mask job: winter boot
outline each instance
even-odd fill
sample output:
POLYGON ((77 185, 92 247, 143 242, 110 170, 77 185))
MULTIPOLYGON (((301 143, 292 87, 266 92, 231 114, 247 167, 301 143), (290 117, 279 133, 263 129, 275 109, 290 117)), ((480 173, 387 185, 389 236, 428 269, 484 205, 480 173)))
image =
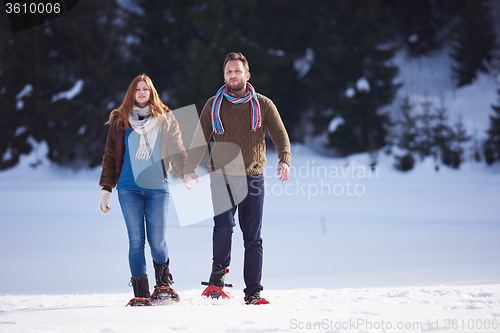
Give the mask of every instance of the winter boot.
POLYGON ((208 287, 203 291, 202 296, 210 297, 219 299, 219 297, 226 298, 232 298, 234 297, 224 290, 224 286, 233 286, 224 284, 225 275, 229 272, 228 268, 222 265, 212 264, 212 272, 208 283, 208 287))
POLYGON ((212 270, 209 281, 209 285, 213 285, 222 289, 224 286, 225 275, 229 272, 228 268, 221 265, 213 264, 212 266, 212 270))
POLYGON ((244 300, 247 305, 258 305, 269 304, 269 302, 260 296, 260 291, 256 291, 245 296, 244 300))
POLYGON ((169 258, 166 264, 160 265, 153 261, 155 272, 156 285, 153 293, 151 297, 152 300, 157 303, 162 304, 163 302, 168 300, 179 301, 179 296, 174 289, 170 288, 173 283, 173 278, 169 271, 169 258))
POLYGON ((128 302, 127 306, 153 306, 150 300, 150 296, 148 278, 146 274, 143 275, 135 276, 131 278, 130 284, 133 288, 135 297, 128 302))

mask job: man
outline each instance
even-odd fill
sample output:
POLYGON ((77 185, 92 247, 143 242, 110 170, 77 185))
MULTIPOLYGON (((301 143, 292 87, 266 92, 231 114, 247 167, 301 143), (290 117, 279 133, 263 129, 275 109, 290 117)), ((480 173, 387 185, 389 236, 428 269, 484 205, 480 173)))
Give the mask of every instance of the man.
POLYGON ((198 148, 192 144, 187 157, 184 170, 184 182, 190 190, 198 181, 195 170, 201 160, 207 143, 212 136, 216 144, 211 152, 209 170, 211 182, 212 200, 214 208, 213 251, 212 272, 206 289, 203 294, 208 297, 232 297, 224 289, 224 278, 231 260, 231 243, 235 214, 238 210, 239 223, 243 234, 245 253, 244 262, 245 300, 246 304, 269 304, 266 300, 260 297, 263 253, 261 231, 264 196, 264 166, 266 162, 265 130, 267 130, 275 146, 279 159, 277 174, 283 182, 289 180, 291 152, 289 138, 276 107, 270 99, 256 92, 248 82, 250 75, 247 59, 240 53, 229 53, 224 60, 223 71, 225 85, 212 97, 206 103, 201 113, 197 136, 203 136, 202 141, 205 144, 198 148), (229 198, 230 202, 229 206, 224 202, 223 197, 229 198), (240 156, 241 168, 235 162, 240 156))

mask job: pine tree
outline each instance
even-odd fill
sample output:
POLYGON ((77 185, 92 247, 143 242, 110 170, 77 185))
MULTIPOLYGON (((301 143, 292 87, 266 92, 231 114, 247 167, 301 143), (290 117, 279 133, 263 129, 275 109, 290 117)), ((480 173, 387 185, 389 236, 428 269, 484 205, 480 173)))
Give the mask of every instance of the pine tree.
POLYGON ((0 169, 16 165, 20 153, 29 153, 32 140, 39 142, 44 141, 48 144, 48 158, 57 163, 75 166, 89 165, 94 166, 101 162, 107 132, 104 126, 112 107, 121 99, 117 96, 125 89, 124 82, 130 82, 131 76, 124 72, 127 68, 122 61, 120 50, 117 46, 119 39, 116 32, 120 27, 117 19, 118 7, 114 1, 98 3, 80 2, 76 8, 57 19, 40 26, 14 34, 5 30, 3 23, 0 30, 5 39, 1 38, 2 76, 8 84, 0 88, 4 93, 0 95, 2 106, 2 118, 11 120, 1 126, 10 127, 6 130, 0 129, 4 136, 0 144, 0 169), (77 95, 57 98, 57 94, 77 87, 81 88, 77 95), (20 99, 18 93, 29 85, 32 91, 20 99))
POLYGON ((0 114, 3 120, 0 124, 0 130, 2 138, 0 142, 0 170, 16 165, 19 160, 20 155, 31 152, 33 141, 40 141, 42 133, 50 131, 49 125, 47 121, 51 92, 55 91, 51 78, 55 75, 46 69, 51 68, 49 55, 51 51, 50 36, 51 31, 48 27, 52 23, 16 33, 12 33, 6 19, 0 23, 0 68, 2 79, 0 89, 0 114))
POLYGON ((75 10, 55 21, 53 27, 53 38, 62 49, 57 57, 52 60, 52 66, 56 66, 58 75, 70 74, 54 92, 69 90, 79 79, 84 83, 81 92, 71 99, 51 100, 51 107, 55 111, 50 120, 55 125, 49 136, 45 135, 50 147, 49 157, 60 164, 75 165, 87 164, 92 167, 101 164, 107 130, 103 125, 112 109, 118 107, 128 84, 137 73, 130 73, 124 54, 126 42, 122 32, 128 14, 114 0, 96 4, 81 1, 75 10), (74 110, 70 114, 67 110, 74 110))
POLYGON ((461 4, 464 0, 426 0, 412 1, 390 0, 383 0, 383 4, 391 9, 392 30, 396 40, 407 49, 409 55, 413 57, 418 57, 429 54, 433 50, 440 49, 449 37, 447 31, 452 29, 461 4))
POLYGON ((480 162, 482 159, 482 155, 480 142, 478 136, 477 130, 475 128, 473 135, 472 140, 473 138, 473 152, 472 156, 473 158, 476 162, 480 162))
POLYGON ((443 163, 450 166, 454 168, 459 168, 461 164, 465 159, 464 152, 465 151, 464 144, 472 138, 467 134, 467 133, 463 119, 464 118, 460 115, 453 128, 452 129, 452 139, 450 145, 451 157, 449 164, 443 163))
POLYGON ((459 118, 454 127, 449 126, 449 121, 448 110, 442 101, 442 105, 431 112, 431 103, 426 103, 422 117, 424 125, 422 129, 423 137, 420 148, 421 157, 432 156, 435 162, 435 169, 439 171, 439 161, 447 166, 458 169, 464 158, 464 151, 463 144, 471 139, 466 132, 462 117, 459 118))
POLYGON ((392 101, 397 87, 392 81, 397 73, 397 68, 389 63, 394 54, 394 49, 388 46, 387 12, 380 5, 380 1, 359 1, 339 0, 339 1, 317 4, 314 29, 311 33, 311 48, 316 54, 313 66, 305 79, 307 88, 306 92, 311 96, 311 104, 316 105, 318 112, 315 119, 322 124, 325 133, 332 117, 340 116, 345 122, 329 135, 329 146, 334 148, 342 155, 379 149, 386 144, 385 140, 390 119, 387 114, 383 114, 380 109, 392 101))
POLYGON ((132 53, 137 55, 138 62, 133 66, 155 73, 156 81, 165 91, 169 99, 165 101, 172 109, 195 103, 200 113, 206 101, 223 85, 222 65, 225 55, 230 52, 242 52, 249 60, 251 76, 250 81, 259 92, 270 97, 278 107, 284 122, 290 128, 299 121, 303 96, 299 91, 300 84, 293 69, 293 61, 305 50, 306 26, 294 24, 301 18, 305 23, 308 16, 298 9, 303 7, 301 1, 266 1, 262 0, 227 2, 212 0, 174 0, 167 3, 142 0, 137 2, 143 10, 142 15, 135 15, 131 21, 131 34, 141 39, 141 43, 131 47, 132 53), (151 46, 144 49, 143 43, 151 46), (143 17, 149 17, 145 23, 143 17))
POLYGON ((432 109, 433 105, 428 99, 421 104, 422 110, 422 114, 418 118, 418 130, 419 134, 417 138, 417 151, 421 159, 431 156, 437 161, 438 155, 437 150, 434 144, 434 137, 433 130, 436 117, 432 109))
POLYGON ((494 28, 489 6, 489 0, 464 0, 460 13, 460 20, 457 31, 453 39, 452 48, 450 55, 454 60, 456 64, 452 67, 458 86, 462 86, 472 83, 476 78, 478 72, 488 73, 489 70, 486 64, 491 64, 495 53, 498 49, 497 38, 494 28))
POLYGON ((400 108, 402 115, 402 120, 398 122, 400 129, 399 139, 397 145, 401 149, 406 153, 402 156, 396 156, 396 163, 395 165, 396 169, 403 171, 408 171, 413 169, 415 161, 413 154, 417 151, 417 142, 418 132, 417 123, 418 117, 413 113, 414 105, 412 105, 408 96, 406 96, 400 108))
MULTIPOLYGON (((485 158, 488 164, 491 164, 500 159, 500 101, 499 104, 491 106, 495 114, 490 116, 490 126, 488 130, 488 137, 485 141, 483 145, 484 152, 485 158)), ((498 89, 498 94, 500 97, 500 89, 498 89)))
POLYGON ((452 165, 454 157, 452 151, 450 147, 453 137, 453 133, 451 129, 448 124, 448 111, 443 102, 442 101, 442 105, 435 110, 436 114, 435 123, 432 129, 432 133, 433 137, 431 142, 434 147, 435 145, 435 150, 437 153, 437 159, 440 159, 443 164, 448 165, 452 165))

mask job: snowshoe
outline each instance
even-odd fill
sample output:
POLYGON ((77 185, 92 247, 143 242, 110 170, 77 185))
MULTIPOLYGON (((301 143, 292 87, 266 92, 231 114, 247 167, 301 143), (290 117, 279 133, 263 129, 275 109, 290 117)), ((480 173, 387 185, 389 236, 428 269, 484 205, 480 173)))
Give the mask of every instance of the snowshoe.
POLYGON ((145 298, 135 297, 128 302, 127 306, 151 306, 153 305, 149 299, 147 298, 145 298))
POLYGON ((230 271, 226 266, 216 264, 212 264, 212 271, 208 282, 202 282, 202 286, 203 285, 209 286, 203 291, 202 296, 211 297, 212 299, 216 299, 220 298, 227 299, 234 297, 224 290, 223 291, 224 287, 232 287, 232 284, 224 284, 225 275, 230 271))
POLYGON ((260 296, 260 292, 256 292, 251 295, 246 295, 244 299, 245 303, 248 305, 259 305, 270 304, 267 300, 261 297, 260 296))
POLYGON ((181 299, 180 298, 176 291, 169 286, 155 286, 155 290, 153 292, 151 297, 151 301, 156 305, 164 305, 179 301, 181 299))
POLYGON ((202 292, 202 296, 211 297, 212 299, 216 299, 220 298, 227 299, 233 298, 233 296, 229 293, 214 285, 210 285, 202 292))

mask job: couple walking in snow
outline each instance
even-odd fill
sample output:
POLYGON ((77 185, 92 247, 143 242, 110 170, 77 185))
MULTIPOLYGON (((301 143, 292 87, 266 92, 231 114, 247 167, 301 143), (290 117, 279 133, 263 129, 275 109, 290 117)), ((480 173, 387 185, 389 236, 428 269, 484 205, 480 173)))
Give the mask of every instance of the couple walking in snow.
POLYGON ((170 299, 178 300, 179 296, 172 288, 173 279, 169 269, 169 259, 165 236, 169 196, 169 173, 171 169, 190 190, 199 181, 195 171, 211 138, 215 141, 208 163, 214 212, 212 272, 203 295, 209 297, 231 297, 224 289, 224 278, 231 260, 231 243, 236 211, 243 236, 245 252, 244 262, 245 300, 246 304, 267 304, 260 294, 263 289, 261 282, 263 250, 261 232, 264 197, 265 133, 266 128, 275 146, 279 159, 277 171, 281 181, 287 181, 290 174, 289 168, 291 155, 289 139, 276 107, 271 100, 255 91, 249 82, 250 74, 247 59, 240 53, 228 53, 223 64, 224 85, 204 106, 189 154, 185 151, 178 123, 169 108, 162 103, 150 78, 145 74, 137 76, 131 83, 120 107, 112 111, 108 121, 109 129, 103 161, 100 183, 102 194, 99 209, 105 215, 110 212, 109 202, 112 189, 116 187, 129 238, 129 261, 134 297, 128 305, 152 305, 151 301, 170 299), (150 246, 155 272, 156 287, 150 295, 144 251, 146 238, 150 246), (241 167, 230 167, 230 162, 240 153, 242 157, 241 167), (205 144, 197 146, 193 143, 201 141, 205 144), (246 190, 240 195, 242 187, 246 190))

